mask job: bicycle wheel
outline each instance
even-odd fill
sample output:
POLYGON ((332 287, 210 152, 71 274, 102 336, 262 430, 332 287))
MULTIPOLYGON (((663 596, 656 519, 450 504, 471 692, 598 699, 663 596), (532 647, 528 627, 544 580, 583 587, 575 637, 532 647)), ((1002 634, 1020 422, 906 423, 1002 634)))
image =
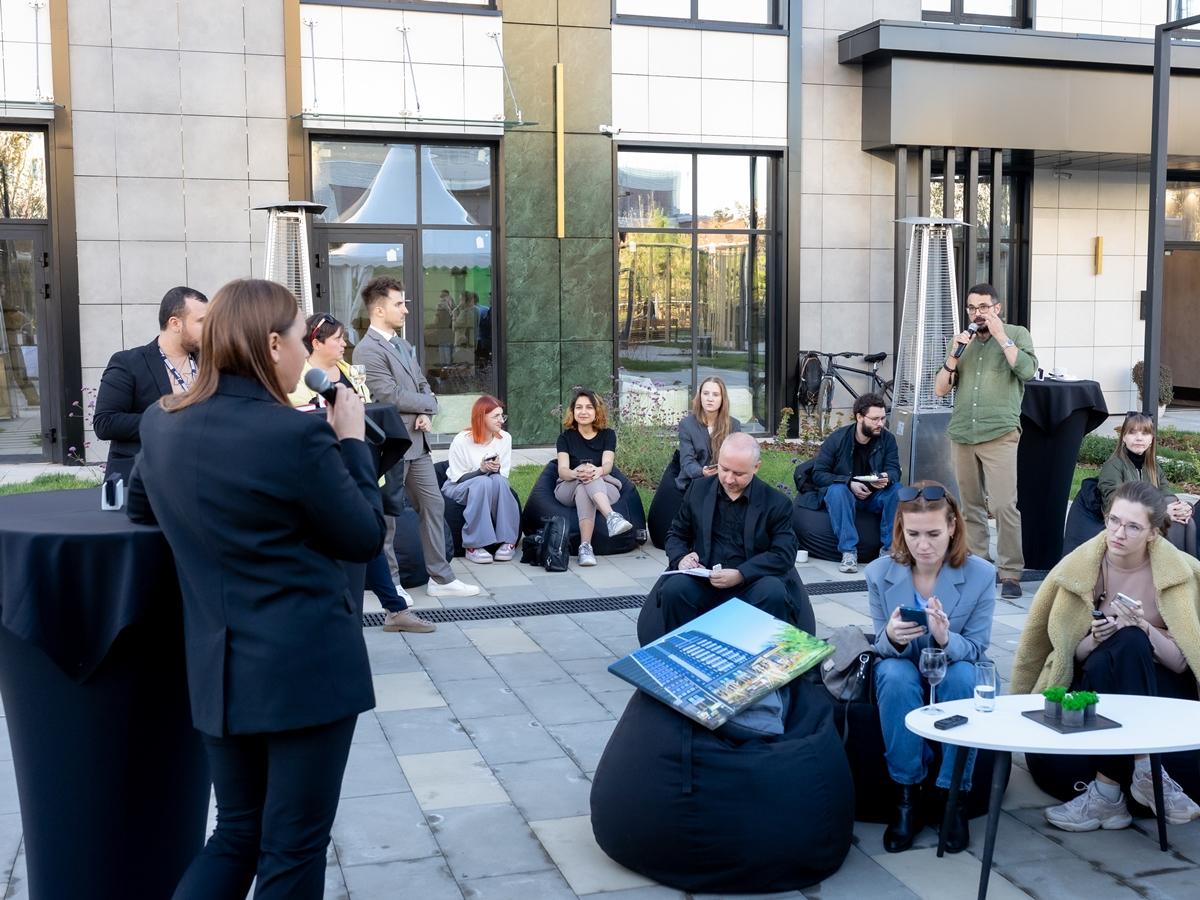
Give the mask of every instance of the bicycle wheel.
POLYGON ((833 416, 832 407, 834 388, 834 382, 832 377, 826 376, 822 381, 818 390, 816 409, 818 420, 818 426, 823 437, 828 434, 832 427, 833 416))

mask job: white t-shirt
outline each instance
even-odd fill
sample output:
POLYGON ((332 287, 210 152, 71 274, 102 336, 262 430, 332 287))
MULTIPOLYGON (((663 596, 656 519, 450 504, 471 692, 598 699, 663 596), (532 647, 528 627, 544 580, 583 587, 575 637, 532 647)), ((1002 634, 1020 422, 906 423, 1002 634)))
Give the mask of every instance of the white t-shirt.
POLYGON ((485 456, 495 453, 499 455, 500 475, 507 477, 511 471, 512 441, 511 435, 503 430, 499 436, 483 444, 476 444, 469 429, 456 435, 449 449, 447 479, 452 482, 457 482, 466 473, 479 469, 485 456))

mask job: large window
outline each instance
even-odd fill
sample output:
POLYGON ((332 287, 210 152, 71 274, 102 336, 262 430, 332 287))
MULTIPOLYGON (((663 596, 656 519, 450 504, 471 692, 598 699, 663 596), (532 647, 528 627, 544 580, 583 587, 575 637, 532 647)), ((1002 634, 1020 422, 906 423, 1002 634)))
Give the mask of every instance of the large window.
POLYGON ((721 376, 729 390, 733 412, 747 430, 762 430, 766 424, 767 305, 774 278, 774 219, 771 208, 775 161, 772 157, 729 153, 620 150, 618 158, 617 214, 619 233, 619 273, 616 302, 619 380, 624 402, 644 402, 681 414, 688 409, 698 384, 709 376, 721 376))
POLYGON ((470 407, 480 394, 497 392, 494 340, 495 159, 492 146, 475 144, 428 144, 320 138, 312 143, 313 199, 328 206, 318 226, 318 255, 324 250, 323 282, 329 310, 348 326, 351 346, 368 326, 359 292, 369 279, 384 274, 400 279, 408 287, 409 315, 405 336, 414 346, 441 406, 433 429, 447 438, 469 424, 470 407))
POLYGON ((1027 26, 1027 0, 922 0, 922 18, 928 21, 943 21, 969 24, 1004 25, 1018 28, 1027 26))
POLYGON ((664 24, 687 25, 728 25, 770 28, 780 26, 782 0, 613 0, 613 11, 615 20, 662 20, 664 24))
POLYGON ((1173 242, 1200 242, 1200 184, 1185 182, 1168 182, 1166 188, 1165 240, 1173 242))
POLYGON ((47 218, 47 190, 45 144, 44 135, 40 132, 0 130, 0 219, 40 220, 47 218))

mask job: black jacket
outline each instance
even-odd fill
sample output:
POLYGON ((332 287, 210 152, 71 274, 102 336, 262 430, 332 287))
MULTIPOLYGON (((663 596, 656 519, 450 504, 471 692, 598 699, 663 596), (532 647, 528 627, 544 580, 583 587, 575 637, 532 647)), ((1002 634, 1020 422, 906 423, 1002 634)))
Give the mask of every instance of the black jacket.
MULTIPOLYGON (((834 484, 847 484, 853 475, 853 455, 857 423, 842 427, 830 434, 822 444, 812 464, 809 477, 800 487, 800 494, 797 499, 797 505, 811 509, 819 509, 828 488, 834 484)), ((901 484, 901 470, 897 443, 893 434, 885 429, 874 443, 869 456, 870 467, 875 474, 887 472, 891 484, 901 484)))
POLYGON ((161 357, 156 338, 146 345, 116 352, 111 358, 102 376, 95 403, 93 425, 97 438, 110 442, 108 457, 109 467, 116 460, 132 460, 140 448, 139 428, 143 412, 162 397, 172 393, 169 378, 161 357))
POLYGON ((214 397, 175 413, 154 405, 144 414, 141 432, 143 447, 132 476, 129 515, 137 521, 158 521, 174 553, 183 596, 186 654, 193 723, 201 731, 214 736, 287 730, 329 723, 374 706, 370 667, 362 632, 361 599, 351 596, 340 560, 367 563, 380 552, 386 529, 371 454, 363 441, 339 441, 323 417, 299 412, 276 401, 258 382, 224 374, 214 397))

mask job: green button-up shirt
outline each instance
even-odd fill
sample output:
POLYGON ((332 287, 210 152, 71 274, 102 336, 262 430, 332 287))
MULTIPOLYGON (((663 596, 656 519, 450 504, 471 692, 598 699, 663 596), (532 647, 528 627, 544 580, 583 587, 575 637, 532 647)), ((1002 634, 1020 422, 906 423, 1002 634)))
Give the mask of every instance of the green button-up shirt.
MULTIPOLYGON (((992 337, 987 340, 972 340, 958 360, 954 407, 947 431, 950 440, 962 444, 977 444, 992 440, 1018 428, 1025 382, 1034 376, 1038 365, 1029 331, 1023 327, 1005 323, 1004 328, 1008 338, 1015 342, 1018 352, 1015 364, 1010 366, 999 341, 992 337)), ((946 355, 954 345, 952 340, 946 355)))

